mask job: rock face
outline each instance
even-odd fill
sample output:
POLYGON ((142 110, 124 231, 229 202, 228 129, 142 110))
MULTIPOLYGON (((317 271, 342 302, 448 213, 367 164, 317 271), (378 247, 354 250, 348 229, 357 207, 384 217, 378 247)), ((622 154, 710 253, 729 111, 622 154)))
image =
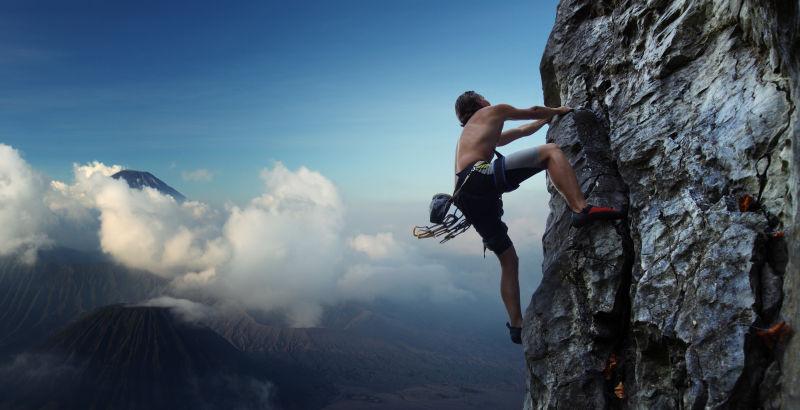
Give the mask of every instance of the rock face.
POLYGON ((579 229, 569 228, 568 207, 551 186, 550 213, 544 238, 543 280, 525 314, 524 341, 528 375, 527 408, 797 408, 800 404, 800 338, 764 336, 761 330, 785 321, 793 328, 800 326, 798 301, 800 257, 798 221, 798 174, 800 125, 796 103, 800 87, 800 5, 797 1, 649 0, 562 0, 541 66, 546 105, 584 107, 558 121, 548 132, 548 141, 560 145, 573 164, 589 203, 629 207, 629 219, 619 223, 603 222, 579 229))
MULTIPOLYGON (((523 328, 530 379, 530 393, 539 402, 559 406, 564 405, 561 395, 577 402, 603 402, 608 389, 601 373, 592 369, 602 369, 605 360, 618 344, 616 335, 624 333, 628 308, 626 295, 619 293, 629 285, 632 259, 629 236, 626 225, 608 223, 580 229, 570 228, 570 211, 558 193, 549 185, 552 194, 550 215, 544 237, 544 252, 543 279, 526 312, 526 322, 523 328)), ((568 156, 572 159, 583 191, 597 204, 626 205, 627 192, 611 158, 606 130, 591 111, 579 110, 560 121, 549 134, 568 156)))

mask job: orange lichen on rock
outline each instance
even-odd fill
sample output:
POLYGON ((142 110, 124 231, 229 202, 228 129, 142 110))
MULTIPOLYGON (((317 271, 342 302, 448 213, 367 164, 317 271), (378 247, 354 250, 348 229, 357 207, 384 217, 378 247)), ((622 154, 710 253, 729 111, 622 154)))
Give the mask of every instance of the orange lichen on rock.
POLYGON ((754 201, 753 197, 748 194, 746 194, 739 198, 739 209, 741 212, 745 212, 749 211, 754 201))
POLYGON ((616 354, 612 352, 607 361, 606 366, 603 371, 603 374, 606 380, 610 380, 613 372, 616 369, 617 365, 617 359, 616 354))
POLYGON ((784 320, 766 329, 761 329, 756 331, 756 335, 763 341, 765 345, 771 349, 777 344, 775 343, 782 344, 792 333, 792 329, 784 320))
POLYGON ((620 381, 617 385, 614 390, 614 393, 617 398, 621 399, 625 398, 625 394, 624 385, 622 381, 620 381))

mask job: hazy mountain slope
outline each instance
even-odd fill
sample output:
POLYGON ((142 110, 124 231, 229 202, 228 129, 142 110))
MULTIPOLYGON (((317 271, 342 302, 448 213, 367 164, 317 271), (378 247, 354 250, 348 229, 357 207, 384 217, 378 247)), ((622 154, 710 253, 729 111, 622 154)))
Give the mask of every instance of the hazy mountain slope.
POLYGON ((244 311, 233 311, 209 320, 208 325, 240 349, 251 352, 260 352, 269 357, 304 368, 311 369, 339 385, 356 385, 381 390, 394 390, 409 386, 432 383, 478 384, 483 383, 517 385, 521 371, 513 357, 513 350, 498 346, 500 353, 492 355, 483 354, 492 344, 485 341, 464 339, 464 333, 431 333, 368 310, 351 309, 352 318, 343 328, 290 328, 260 323, 244 311), (472 351, 469 346, 482 346, 472 351))
POLYGON ((29 265, 12 256, 0 258, 0 353, 18 350, 37 343, 83 313, 104 305, 123 302, 139 302, 159 293, 165 284, 164 280, 147 272, 128 269, 110 261, 101 255, 90 254, 63 248, 40 251, 37 264, 29 265))
POLYGON ((102 308, 77 320, 52 337, 40 348, 28 354, 28 367, 21 366, 14 374, 5 374, 4 387, 14 390, 3 392, 4 406, 36 407, 42 405, 58 408, 105 408, 128 409, 181 408, 263 408, 270 405, 271 384, 245 356, 222 338, 207 328, 180 320, 165 308, 114 305, 102 308))
MULTIPOLYGON (((487 398, 485 392, 474 394, 480 386, 491 386, 493 393, 513 400, 520 396, 522 367, 518 365, 519 350, 505 339, 504 329, 498 327, 498 332, 486 332, 486 318, 470 317, 459 318, 456 313, 423 306, 413 308, 377 301, 374 305, 351 303, 327 308, 320 328, 296 329, 285 326, 279 312, 261 313, 229 309, 214 309, 209 324, 237 349, 242 349, 258 370, 235 363, 213 363, 208 366, 223 368, 236 377, 243 371, 271 381, 270 396, 282 408, 320 407, 326 403, 360 397, 364 393, 387 392, 384 404, 393 401, 399 391, 430 398, 445 385, 463 386, 462 394, 487 398)), ((84 367, 76 366, 73 359, 83 358, 102 379, 139 380, 151 370, 148 365, 163 366, 154 356, 183 354, 182 340, 164 336, 175 334, 170 323, 134 309, 127 311, 118 306, 81 318, 87 312, 101 306, 123 302, 138 303, 163 294, 167 290, 165 281, 147 272, 129 270, 113 263, 103 256, 63 249, 42 252, 36 265, 25 265, 12 258, 0 259, 0 325, 4 330, 2 341, 6 360, 0 367, 6 369, 6 376, 17 373, 16 368, 29 369, 22 372, 72 374, 68 381, 85 380, 84 367), (53 333, 46 349, 32 355, 29 350, 53 333), (147 364, 136 367, 131 361, 132 348, 147 364), (156 346, 146 350, 138 350, 143 343, 156 346)), ((43 387, 25 397, 49 397, 61 404, 85 387, 68 382, 43 387)), ((140 384, 126 381, 119 392, 108 392, 109 397, 120 401, 142 388, 140 384)), ((181 377, 206 370, 179 362, 168 362, 181 377)), ((156 395, 147 400, 162 400, 156 395)), ((201 297, 206 304, 214 301, 201 297)))

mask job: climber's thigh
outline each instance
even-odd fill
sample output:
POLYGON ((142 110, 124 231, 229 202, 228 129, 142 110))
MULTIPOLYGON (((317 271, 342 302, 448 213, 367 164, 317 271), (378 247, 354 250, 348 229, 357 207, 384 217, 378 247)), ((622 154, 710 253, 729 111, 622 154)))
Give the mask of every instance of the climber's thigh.
POLYGON ((491 176, 475 173, 470 176, 470 180, 465 185, 465 191, 459 195, 459 208, 481 237, 486 248, 500 255, 513 244, 507 233, 508 227, 501 219, 503 212, 503 205, 501 197, 497 196, 491 176), (476 194, 468 190, 474 186, 485 187, 490 191, 485 194, 476 194))
POLYGON ((542 146, 529 148, 512 153, 505 157, 506 178, 511 186, 516 185, 536 174, 546 169, 546 159, 544 155, 551 144, 542 146))

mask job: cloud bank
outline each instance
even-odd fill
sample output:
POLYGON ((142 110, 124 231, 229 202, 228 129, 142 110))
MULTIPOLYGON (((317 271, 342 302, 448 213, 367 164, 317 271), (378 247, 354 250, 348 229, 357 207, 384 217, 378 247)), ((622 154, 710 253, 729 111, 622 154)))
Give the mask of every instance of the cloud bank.
POLYGON ((21 157, 18 152, 9 146, 0 144, 0 227, 0 254, 6 254, 14 252, 22 252, 24 259, 30 262, 35 256, 36 248, 49 245, 51 241, 45 232, 50 224, 54 223, 53 216, 46 206, 42 193, 48 188, 42 176, 34 171, 21 157))
POLYGON ((212 308, 204 304, 195 302, 187 299, 175 298, 168 296, 160 296, 141 303, 137 306, 156 307, 161 307, 168 308, 176 314, 183 320, 192 323, 201 321, 215 315, 216 311, 212 308))
MULTIPOLYGON (((30 261, 38 248, 56 245, 100 250, 127 266, 148 270, 171 280, 174 295, 205 295, 249 308, 284 311, 295 326, 311 326, 317 322, 325 306, 347 300, 368 300, 384 297, 412 300, 421 297, 447 302, 473 298, 473 291, 459 284, 466 273, 454 274, 442 263, 420 254, 416 247, 398 239, 390 232, 348 234, 343 223, 345 208, 335 185, 321 174, 304 167, 292 171, 279 162, 261 172, 263 193, 242 205, 228 205, 222 210, 190 199, 180 203, 154 189, 131 189, 124 181, 111 178, 122 167, 95 162, 73 165, 73 182, 49 181, 30 167, 12 147, 0 144, 0 220, 7 228, 0 232, 0 254, 21 253, 30 261)), ((174 299, 158 299, 148 303, 176 306, 187 312, 198 312, 197 307, 174 299)))

